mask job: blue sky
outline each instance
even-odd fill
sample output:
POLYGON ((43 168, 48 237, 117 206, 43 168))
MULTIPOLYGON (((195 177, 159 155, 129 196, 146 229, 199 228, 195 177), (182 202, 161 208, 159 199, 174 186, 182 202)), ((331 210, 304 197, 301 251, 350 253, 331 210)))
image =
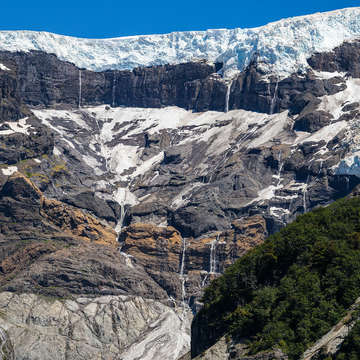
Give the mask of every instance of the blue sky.
POLYGON ((359 1, 321 0, 270 1, 257 0, 235 1, 221 0, 213 1, 191 0, 170 1, 144 0, 130 1, 100 0, 96 1, 70 0, 49 1, 39 0, 11 0, 2 2, 0 9, 1 16, 0 30, 43 30, 68 35, 92 38, 100 38, 142 34, 165 33, 173 31, 196 30, 202 30, 214 28, 255 27, 286 17, 308 14, 315 12, 332 10, 347 7, 360 6, 359 1))

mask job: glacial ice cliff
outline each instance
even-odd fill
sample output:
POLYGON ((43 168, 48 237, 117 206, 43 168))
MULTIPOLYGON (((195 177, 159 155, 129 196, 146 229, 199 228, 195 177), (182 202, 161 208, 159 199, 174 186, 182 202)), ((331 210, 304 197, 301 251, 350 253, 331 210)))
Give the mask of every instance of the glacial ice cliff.
POLYGON ((138 66, 148 66, 166 64, 175 64, 197 59, 206 59, 210 61, 223 61, 226 76, 231 76, 234 72, 241 71, 255 55, 266 63, 265 67, 280 76, 284 76, 295 71, 304 69, 308 66, 306 59, 316 52, 322 52, 331 50, 345 41, 360 37, 360 7, 354 7, 330 12, 285 19, 256 28, 248 29, 220 29, 203 31, 175 32, 169 34, 136 36, 106 39, 83 39, 44 32, 22 31, 0 31, 0 50, 17 51, 37 50, 56 54, 60 59, 72 62, 79 67, 97 71, 109 69, 132 69, 138 66))

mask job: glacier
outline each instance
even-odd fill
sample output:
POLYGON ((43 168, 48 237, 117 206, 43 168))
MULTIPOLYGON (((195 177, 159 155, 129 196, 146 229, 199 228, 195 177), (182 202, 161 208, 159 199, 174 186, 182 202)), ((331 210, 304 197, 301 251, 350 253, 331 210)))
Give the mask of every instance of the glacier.
POLYGON ((0 50, 11 51, 26 51, 36 50, 55 54, 62 60, 71 62, 79 67, 94 71, 113 70, 130 70, 136 67, 169 64, 175 64, 202 59, 214 62, 219 61, 224 62, 224 76, 229 77, 244 69, 256 55, 264 64, 265 70, 276 74, 280 77, 286 76, 295 71, 304 71, 308 66, 306 59, 316 52, 330 51, 343 42, 360 38, 360 7, 354 7, 328 12, 285 19, 252 29, 219 29, 203 31, 175 32, 167 34, 134 36, 106 39, 84 39, 66 36, 45 32, 23 31, 0 31, 0 50))

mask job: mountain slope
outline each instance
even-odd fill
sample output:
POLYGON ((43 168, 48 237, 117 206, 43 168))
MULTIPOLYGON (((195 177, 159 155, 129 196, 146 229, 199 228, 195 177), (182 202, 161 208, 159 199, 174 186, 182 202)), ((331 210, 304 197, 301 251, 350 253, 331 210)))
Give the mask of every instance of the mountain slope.
MULTIPOLYGON (((0 52, 0 297, 11 300, 0 315, 0 324, 7 332, 6 343, 13 343, 16 360, 36 359, 44 348, 61 356, 86 360, 89 352, 115 360, 119 354, 126 360, 160 358, 175 360, 189 350, 189 320, 202 306, 200 299, 206 286, 239 258, 301 214, 349 194, 359 184, 360 42, 357 38, 359 7, 281 21, 254 30, 225 30, 191 33, 109 40, 113 47, 107 48, 108 40, 77 40, 41 33, 3 32, 5 49, 0 52), (98 70, 104 67, 131 67, 154 59, 148 52, 160 39, 158 58, 164 65, 122 70, 93 71, 81 68, 63 59, 98 70), (71 319, 78 310, 78 324, 88 334, 79 342, 71 319), (199 60, 177 64, 184 58, 205 57, 215 62, 199 60), (126 60, 132 54, 145 56, 132 65, 126 60), (33 334, 23 345, 23 327, 33 334), (127 317, 127 305, 132 309, 133 318, 127 317), (44 317, 36 315, 39 307, 44 310, 44 317), (302 27, 310 31, 310 36, 301 32, 302 27), (239 73, 228 79, 234 69, 239 73), (254 55, 257 47, 262 56, 254 55)), ((325 331, 341 314, 337 310, 321 331, 325 331)), ((287 357, 276 350, 274 355, 287 357)), ((317 337, 321 330, 308 336, 317 337)))
POLYGON ((230 333, 235 339, 248 338, 247 351, 251 354, 278 347, 288 354, 290 359, 298 359, 308 346, 330 330, 331 326, 337 323, 359 296, 360 275, 359 258, 359 224, 360 198, 354 198, 339 201, 326 208, 321 208, 300 217, 294 222, 267 239, 264 244, 251 251, 226 270, 224 275, 213 282, 206 290, 203 298, 205 305, 195 318, 192 327, 192 354, 197 355, 226 333, 230 333))
POLYGON ((0 50, 21 51, 37 50, 56 54, 60 59, 75 63, 78 67, 99 71, 107 69, 132 69, 139 66, 149 66, 165 64, 175 64, 191 61, 197 58, 202 58, 212 61, 222 61, 225 65, 225 72, 229 75, 235 72, 244 70, 256 53, 268 66, 273 71, 279 75, 287 75, 300 69, 304 70, 307 66, 306 59, 316 52, 329 51, 347 40, 351 40, 360 35, 360 8, 351 8, 329 12, 281 20, 258 28, 250 29, 228 29, 173 33, 162 35, 149 35, 99 40, 75 38, 42 32, 18 31, 0 31, 0 50))

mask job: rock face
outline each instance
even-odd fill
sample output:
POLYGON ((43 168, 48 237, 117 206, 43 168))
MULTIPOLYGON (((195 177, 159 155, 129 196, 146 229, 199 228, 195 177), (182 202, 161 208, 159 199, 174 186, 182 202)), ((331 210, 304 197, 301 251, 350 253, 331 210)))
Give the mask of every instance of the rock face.
POLYGON ((166 293, 146 274, 141 266, 134 265, 125 256, 120 254, 117 247, 116 234, 113 230, 91 216, 58 201, 46 199, 37 187, 20 173, 16 173, 9 178, 0 191, 1 246, 0 261, 0 288, 17 292, 26 291, 35 292, 46 295, 66 297, 75 294, 134 294, 157 299, 167 299, 166 293))
POLYGON ((123 229, 120 235, 121 251, 131 256, 137 264, 141 264, 152 278, 167 291, 169 295, 175 299, 181 299, 185 297, 193 306, 202 293, 202 289, 209 281, 223 272, 226 267, 230 265, 249 250, 264 241, 266 234, 266 227, 265 220, 259 216, 248 217, 233 222, 232 229, 199 239, 189 238, 183 238, 179 232, 170 226, 162 227, 146 224, 136 223, 123 229), (182 281, 184 279, 184 289, 182 281))
MULTIPOLYGON (((242 360, 286 360, 289 358, 279 349, 274 349, 269 351, 265 351, 255 355, 248 355, 248 349, 246 343, 244 339, 238 340, 234 339, 229 336, 224 337, 220 338, 217 342, 201 354, 192 359, 199 360, 229 360, 233 359, 242 360)), ((190 360, 192 355, 188 354, 178 360, 190 360)))
POLYGON ((360 78, 360 66, 358 60, 360 56, 360 40, 356 40, 351 42, 345 42, 341 45, 337 47, 331 52, 324 52, 315 54, 308 59, 308 62, 311 67, 319 71, 334 72, 341 73, 345 73, 355 78, 360 78))
MULTIPOLYGON (((266 79, 261 64, 255 60, 241 73, 231 80, 225 80, 217 73, 222 67, 221 63, 212 64, 202 61, 180 64, 138 68, 131 71, 116 71, 94 72, 77 68, 73 64, 61 61, 54 55, 33 51, 26 53, 12 53, 1 51, 0 61, 6 63, 16 75, 16 81, 13 76, 13 85, 17 97, 22 99, 26 104, 34 106, 53 106, 57 104, 79 106, 106 104, 113 106, 131 106, 156 108, 167 106, 176 106, 197 111, 224 111, 239 109, 269 113, 279 112, 290 108, 294 111, 299 111, 299 97, 309 94, 317 97, 338 92, 344 89, 344 84, 340 78, 324 79, 315 78, 311 71, 306 74, 296 74, 281 80, 274 76, 266 79), (292 109, 295 103, 296 110, 292 109)), ((350 55, 356 51, 358 43, 350 44, 348 63, 354 62, 350 55)))
MULTIPOLYGON (((116 246, 116 236, 115 231, 110 228, 105 226, 92 217, 80 211, 65 205, 59 201, 46 199, 38 188, 28 179, 20 173, 16 173, 10 176, 0 191, 1 213, 1 226, 0 230, 3 235, 7 237, 14 236, 23 239, 21 233, 24 228, 24 223, 28 221, 25 234, 31 234, 31 228, 39 228, 42 224, 41 237, 45 237, 48 232, 51 237, 57 228, 64 236, 72 236, 84 240, 91 240, 97 243, 102 243, 116 246)), ((41 231, 33 231, 33 236, 41 231)))
MULTIPOLYGON (((0 52, 0 60, 17 74, 16 81, 13 77, 11 84, 17 93, 25 103, 34 106, 42 105, 49 106, 59 104, 66 104, 76 106, 84 106, 106 104, 113 106, 119 106, 160 107, 174 105, 186 108, 197 109, 196 101, 198 96, 197 91, 195 97, 192 87, 187 84, 196 81, 201 81, 221 68, 221 64, 209 64, 203 61, 174 65, 168 65, 143 68, 137 68, 132 71, 115 71, 95 72, 88 70, 82 70, 70 63, 60 61, 55 55, 34 51, 27 53, 18 53, 0 52)), ((204 90, 208 97, 198 106, 201 111, 210 109, 217 110, 224 110, 225 87, 222 82, 218 82, 218 91, 204 90), (219 92, 223 91, 224 95, 219 103, 219 92), (213 92, 213 99, 210 98, 213 92)), ((9 98, 9 91, 6 87, 4 97, 9 98)))
POLYGON ((10 356, 4 358, 21 360, 38 358, 45 359, 72 359, 76 360, 95 359, 122 359, 127 360, 136 358, 148 360, 166 357, 175 359, 187 350, 189 337, 186 332, 186 324, 181 319, 182 314, 154 300, 146 300, 141 297, 121 296, 77 297, 64 300, 42 297, 32 294, 15 294, 7 292, 0 292, 0 311, 6 316, 1 316, 0 325, 14 342, 14 354, 10 355, 9 348, 2 338, 2 351, 10 356), (155 331, 157 336, 150 338, 155 331), (141 344, 147 339, 146 346, 141 344))
POLYGON ((289 77, 281 79, 264 73, 260 62, 254 61, 236 78, 232 82, 230 90, 229 103, 229 109, 242 109, 271 114, 283 111, 288 109, 293 115, 298 114, 308 106, 313 105, 317 98, 326 95, 331 95, 345 89, 345 85, 342 79, 334 77, 327 79, 322 79, 315 76, 311 70, 304 74, 293 74, 289 77))
POLYGON ((0 328, 0 359, 3 360, 14 360, 15 358, 13 346, 6 331, 2 328, 0 328))
POLYGON ((16 76, 16 72, 9 69, 8 70, 0 69, 0 123, 6 120, 11 121, 17 120, 24 116, 24 111, 22 108, 22 104, 18 87, 18 84, 16 76))

